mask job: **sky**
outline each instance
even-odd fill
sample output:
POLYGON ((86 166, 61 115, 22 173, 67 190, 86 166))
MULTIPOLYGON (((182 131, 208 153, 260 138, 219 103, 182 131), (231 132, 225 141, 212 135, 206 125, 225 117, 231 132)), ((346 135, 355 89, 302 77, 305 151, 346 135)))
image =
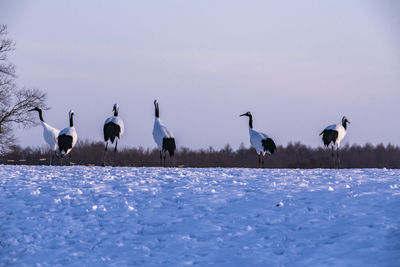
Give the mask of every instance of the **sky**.
MULTIPOLYGON (((102 129, 105 119, 112 114, 113 103, 119 103, 120 115, 125 123, 125 133, 120 142, 122 146, 152 148, 156 146, 152 138, 154 118, 154 98, 159 100, 161 121, 174 133, 178 145, 196 149, 212 147, 219 149, 228 143, 235 149, 242 143, 249 147, 248 120, 238 115, 248 111, 252 111, 255 129, 267 133, 279 146, 298 141, 313 147, 323 145, 319 134, 326 125, 341 122, 342 115, 346 115, 350 122, 344 143, 354 144, 379 143, 400 145, 400 3, 394 0, 260 1, 209 0, 199 1, 103 1, 53 0, 22 1, 1 0, 0 5, 0 23, 7 24, 9 35, 16 43, 16 50, 9 56, 17 68, 18 86, 39 88, 47 92, 50 110, 44 113, 44 119, 51 125, 60 129, 68 126, 68 110, 75 110, 75 125, 80 139, 102 141, 102 129)), ((39 126, 31 129, 16 129, 19 145, 43 146, 42 130, 39 126)))

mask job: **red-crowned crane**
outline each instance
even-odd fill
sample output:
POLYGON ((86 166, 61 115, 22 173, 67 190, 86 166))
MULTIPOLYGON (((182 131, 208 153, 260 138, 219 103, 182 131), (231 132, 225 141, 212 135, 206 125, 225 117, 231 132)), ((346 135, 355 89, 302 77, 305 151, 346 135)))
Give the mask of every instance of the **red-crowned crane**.
POLYGON ((160 151, 160 166, 162 163, 162 158, 163 160, 163 166, 165 167, 166 152, 169 151, 168 152, 173 163, 174 164, 173 158, 175 153, 176 147, 174 136, 172 132, 167 129, 167 127, 162 124, 159 117, 159 108, 158 101, 154 99, 155 113, 155 118, 153 130, 153 137, 160 151))
POLYGON ((339 150, 340 144, 343 139, 346 135, 347 123, 351 124, 350 123, 346 117, 347 116, 343 116, 342 120, 342 124, 333 124, 326 127, 320 134, 322 137, 323 142, 326 147, 329 147, 330 144, 332 144, 332 153, 333 167, 336 168, 335 160, 334 155, 334 150, 335 144, 337 147, 337 156, 336 154, 338 168, 340 168, 340 163, 339 150))
POLYGON ((115 158, 117 151, 118 139, 119 141, 124 132, 124 125, 123 121, 118 115, 119 111, 119 107, 118 104, 114 104, 113 109, 113 111, 114 115, 106 119, 103 130, 104 136, 105 145, 105 149, 103 159, 102 166, 105 166, 105 159, 108 148, 108 142, 109 140, 113 144, 115 139, 114 158, 114 167, 115 165, 115 158))
MULTIPOLYGON (((63 157, 68 154, 71 157, 70 153, 74 146, 76 145, 78 137, 74 126, 73 121, 74 111, 70 109, 69 114, 69 127, 67 127, 60 131, 60 132, 57 139, 58 141, 58 145, 60 154, 62 159, 60 160, 63 161, 63 157)), ((61 163, 62 166, 62 162, 61 163)))
POLYGON ((36 107, 28 111, 36 111, 38 112, 40 121, 43 128, 43 135, 44 139, 49 146, 51 151, 50 154, 49 165, 52 165, 53 157, 53 153, 55 157, 56 155, 57 157, 57 148, 58 150, 57 138, 60 131, 46 123, 43 119, 42 113, 42 109, 38 107, 36 107))
POLYGON ((267 154, 271 155, 276 152, 277 149, 275 144, 273 140, 266 135, 265 133, 259 132, 253 129, 253 122, 252 113, 248 112, 241 115, 239 116, 245 116, 249 117, 249 128, 250 142, 253 147, 256 151, 258 155, 259 161, 259 167, 263 168, 264 162, 264 158, 265 154, 267 154))

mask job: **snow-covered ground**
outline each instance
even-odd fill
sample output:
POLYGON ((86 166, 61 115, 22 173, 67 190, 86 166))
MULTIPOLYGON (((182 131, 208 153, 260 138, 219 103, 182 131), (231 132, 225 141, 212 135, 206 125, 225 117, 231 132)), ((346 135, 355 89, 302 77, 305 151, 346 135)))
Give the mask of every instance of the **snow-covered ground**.
POLYGON ((239 266, 299 266, 322 265, 351 266, 400 266, 400 170, 316 170, 198 169, 129 168, 18 166, 0 166, 0 266, 132 266, 182 266, 186 265, 239 266))

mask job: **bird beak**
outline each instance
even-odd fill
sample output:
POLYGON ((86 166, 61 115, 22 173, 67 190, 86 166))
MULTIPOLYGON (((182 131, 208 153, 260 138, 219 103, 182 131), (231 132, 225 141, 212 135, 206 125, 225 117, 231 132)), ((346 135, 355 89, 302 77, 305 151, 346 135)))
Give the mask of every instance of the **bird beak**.
POLYGON ((347 120, 348 123, 351 124, 350 121, 347 120))
POLYGON ((35 111, 37 109, 34 108, 27 111, 31 112, 29 111, 35 111))
POLYGON ((242 116, 246 116, 248 114, 245 113, 243 114, 241 114, 240 117, 242 116))

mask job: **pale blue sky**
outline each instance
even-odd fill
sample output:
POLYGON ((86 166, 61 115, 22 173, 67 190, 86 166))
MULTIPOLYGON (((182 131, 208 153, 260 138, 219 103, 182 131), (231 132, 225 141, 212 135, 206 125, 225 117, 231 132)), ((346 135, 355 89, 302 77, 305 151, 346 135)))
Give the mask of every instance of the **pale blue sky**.
MULTIPOLYGON (((102 141, 102 127, 115 102, 119 103, 121 117, 125 120, 126 132, 121 141, 122 146, 156 147, 151 134, 154 120, 153 99, 159 98, 161 119, 175 134, 178 145, 194 148, 222 147, 228 142, 236 149, 242 141, 248 147, 249 141, 246 118, 238 118, 242 112, 251 111, 254 117, 254 128, 268 134, 279 144, 297 141, 313 146, 321 145, 319 133, 328 124, 339 123, 344 114, 351 122, 345 142, 363 144, 367 142, 400 144, 400 18, 400 5, 395 1, 344 0, 340 1, 90 1, 4 1, 0 2, 0 23, 8 24, 10 37, 16 41, 18 47, 11 57, 17 68, 19 85, 39 87, 48 93, 48 104, 53 108, 44 115, 46 121, 59 129, 68 125, 67 113, 72 107, 76 114, 75 121, 79 137, 102 141)), ((16 131, 21 145, 43 145, 41 126, 33 129, 16 131)))

